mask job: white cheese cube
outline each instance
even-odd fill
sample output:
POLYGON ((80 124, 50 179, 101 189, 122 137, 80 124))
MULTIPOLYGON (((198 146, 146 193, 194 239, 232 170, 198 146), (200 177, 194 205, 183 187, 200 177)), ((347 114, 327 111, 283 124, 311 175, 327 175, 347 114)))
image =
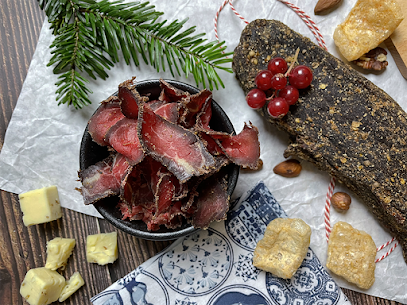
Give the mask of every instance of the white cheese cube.
POLYGON ((52 270, 56 270, 61 267, 65 268, 68 259, 72 253, 76 243, 74 239, 57 237, 47 243, 47 258, 45 268, 52 270))
POLYGON ((65 287, 63 289, 59 298, 59 302, 63 302, 81 287, 85 284, 85 283, 79 272, 75 272, 66 283, 65 287))
POLYGON ((87 261, 90 263, 97 263, 100 265, 104 265, 109 263, 113 263, 118 257, 117 242, 117 232, 112 232, 110 233, 104 233, 92 235, 87 236, 87 247, 86 251, 87 255, 87 261))
POLYGON ((55 186, 51 186, 26 192, 19 195, 20 207, 23 213, 23 219, 24 225, 28 226, 38 224, 49 222, 57 219, 62 217, 61 209, 57 187, 55 186))
POLYGON ((30 269, 27 273, 20 287, 20 293, 25 300, 31 305, 45 305, 49 304, 58 300, 63 289, 65 285, 65 278, 55 271, 50 270, 44 267, 39 268, 30 269))

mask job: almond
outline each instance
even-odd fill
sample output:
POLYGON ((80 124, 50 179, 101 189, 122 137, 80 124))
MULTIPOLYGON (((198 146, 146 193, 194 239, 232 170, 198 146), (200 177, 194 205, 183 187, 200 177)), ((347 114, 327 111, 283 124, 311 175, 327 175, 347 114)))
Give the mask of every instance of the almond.
POLYGON ((284 161, 275 166, 273 170, 275 174, 282 175, 280 176, 292 178, 293 177, 297 177, 300 173, 302 169, 302 167, 299 161, 294 159, 290 159, 285 161, 284 161))
POLYGON ((328 11, 332 9, 339 4, 342 0, 319 0, 316 5, 314 9, 314 13, 317 14, 321 14, 328 11))

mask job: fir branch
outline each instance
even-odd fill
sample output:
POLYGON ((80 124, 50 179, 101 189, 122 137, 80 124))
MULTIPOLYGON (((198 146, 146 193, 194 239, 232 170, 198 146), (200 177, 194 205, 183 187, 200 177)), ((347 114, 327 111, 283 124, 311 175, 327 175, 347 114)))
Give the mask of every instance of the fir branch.
POLYGON ((204 38, 205 34, 195 34, 196 27, 183 28, 187 20, 168 22, 159 18, 164 14, 155 10, 154 6, 146 2, 137 2, 125 3, 121 0, 111 2, 107 0, 38 0, 40 6, 46 14, 55 38, 51 46, 52 57, 48 65, 53 67, 53 73, 60 74, 57 84, 57 101, 61 104, 71 105, 76 108, 80 108, 91 103, 88 96, 91 92, 86 86, 88 80, 83 76, 84 72, 93 79, 100 78, 105 79, 109 76, 107 72, 122 57, 127 64, 133 62, 136 66, 140 66, 140 60, 152 66, 159 72, 168 69, 173 76, 183 74, 187 77, 192 74, 197 86, 203 85, 211 90, 224 85, 217 71, 222 70, 232 73, 231 67, 225 66, 233 60, 228 57, 234 53, 225 53, 226 47, 223 42, 209 42, 204 38))

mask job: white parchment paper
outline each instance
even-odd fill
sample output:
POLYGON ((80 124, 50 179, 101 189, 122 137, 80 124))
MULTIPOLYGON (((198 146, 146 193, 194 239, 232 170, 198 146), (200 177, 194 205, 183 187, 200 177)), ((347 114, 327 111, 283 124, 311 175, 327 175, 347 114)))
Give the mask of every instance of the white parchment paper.
MULTIPOLYGON (((50 67, 46 66, 51 56, 49 46, 53 39, 48 23, 44 22, 37 48, 16 107, 6 133, 5 141, 0 156, 0 188, 17 194, 50 185, 57 185, 62 206, 80 212, 95 216, 100 216, 92 206, 84 206, 81 196, 75 189, 81 186, 76 177, 79 166, 79 146, 87 121, 100 102, 116 91, 119 83, 134 76, 139 80, 165 78, 173 78, 169 72, 157 73, 154 68, 143 64, 139 67, 118 64, 108 72, 110 76, 106 81, 100 80, 90 82, 92 105, 80 111, 57 105, 54 84, 57 80, 50 67)), ((300 176, 294 179, 288 179, 275 175, 272 170, 275 165, 284 160, 283 152, 289 142, 287 136, 277 130, 246 105, 244 95, 233 75, 225 72, 219 72, 227 88, 213 91, 213 96, 229 116, 237 132, 243 128, 244 122, 252 122, 260 130, 261 156, 264 163, 263 170, 256 172, 241 172, 235 192, 236 197, 262 179, 289 216, 303 218, 312 228, 311 246, 325 266, 327 246, 325 236, 323 209, 330 176, 315 169, 313 165, 303 162, 303 170, 300 176)), ((407 266, 402 257, 401 247, 397 247, 391 255, 376 265, 376 282, 369 290, 361 290, 334 275, 336 281, 343 287, 407 304, 407 291, 405 284, 407 277, 407 266)), ((197 26, 197 33, 205 32, 208 40, 215 40, 214 23, 215 14, 224 0, 165 1, 151 0, 157 10, 165 13, 164 17, 169 20, 189 18, 187 26, 197 26)), ((280 20, 296 31, 316 41, 306 24, 286 5, 276 0, 262 0, 254 1, 240 0, 233 3, 237 11, 248 21, 260 18, 280 20)), ((351 194, 353 202, 350 210, 343 214, 332 211, 331 223, 341 220, 348 222, 358 229, 364 230, 370 234, 378 246, 392 238, 377 222, 355 195, 341 185, 337 185, 335 191, 342 190, 351 194)), ((332 35, 336 25, 343 21, 357 0, 346 0, 332 13, 322 16, 314 16, 313 11, 316 0, 293 0, 292 3, 300 7, 315 21, 323 36, 330 52, 341 58, 333 42, 332 35)), ((407 111, 407 82, 398 71, 393 59, 389 54, 388 59, 389 65, 384 73, 366 73, 365 76, 393 97, 407 111)), ((230 52, 236 47, 245 24, 233 12, 227 4, 218 18, 218 32, 220 40, 225 40, 230 52)), ((175 79, 195 85, 193 78, 176 77, 175 79)))

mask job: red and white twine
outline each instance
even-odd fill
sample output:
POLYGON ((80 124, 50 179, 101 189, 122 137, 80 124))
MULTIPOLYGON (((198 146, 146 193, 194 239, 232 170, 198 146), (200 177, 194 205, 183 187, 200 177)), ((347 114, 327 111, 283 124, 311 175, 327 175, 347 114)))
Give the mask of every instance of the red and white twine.
MULTIPOLYGON (((331 197, 332 197, 335 186, 335 180, 332 176, 330 182, 328 186, 328 190, 326 196, 326 201, 324 209, 324 215, 325 227, 327 242, 329 242, 329 238, 331 231, 330 219, 331 197)), ((397 247, 398 243, 395 237, 392 238, 392 239, 377 248, 376 251, 378 252, 382 250, 392 244, 394 245, 385 253, 381 256, 375 260, 376 263, 382 260, 388 256, 389 254, 393 252, 396 247, 397 247)))
MULTIPOLYGON (((303 20, 310 30, 314 36, 317 41, 319 46, 327 50, 327 48, 322 34, 311 17, 298 7, 287 1, 283 0, 278 0, 286 5, 294 11, 303 20)), ((332 229, 331 224, 330 216, 331 206, 331 199, 335 186, 335 179, 332 177, 328 186, 328 190, 326 196, 324 211, 324 215, 325 229, 327 242, 329 241, 329 237, 332 229)), ((232 10, 235 15, 245 23, 248 24, 250 23, 240 14, 237 11, 234 7, 231 0, 224 0, 220 7, 216 13, 214 21, 214 30, 216 39, 219 41, 218 28, 218 21, 220 13, 224 7, 228 4, 232 10)), ((394 237, 387 242, 376 249, 378 252, 389 246, 393 244, 393 246, 384 254, 380 257, 375 260, 376 263, 382 260, 392 253, 397 246, 398 242, 394 237)))
MULTIPOLYGON (((311 17, 302 10, 296 6, 287 1, 283 0, 277 0, 285 4, 293 10, 305 23, 311 31, 316 39, 319 45, 323 48, 327 50, 327 48, 323 37, 315 22, 311 18, 311 17)), ((214 30, 216 39, 219 41, 218 28, 218 21, 220 13, 227 4, 229 5, 236 16, 241 19, 244 23, 248 24, 249 22, 240 14, 237 11, 234 7, 231 0, 225 0, 220 7, 216 13, 214 21, 214 30)))
POLYGON ((335 187, 335 179, 333 178, 331 178, 328 186, 328 190, 326 196, 324 212, 324 217, 326 236, 327 242, 329 241, 329 237, 331 232, 330 215, 331 202, 331 198, 333 194, 333 191, 335 187))

